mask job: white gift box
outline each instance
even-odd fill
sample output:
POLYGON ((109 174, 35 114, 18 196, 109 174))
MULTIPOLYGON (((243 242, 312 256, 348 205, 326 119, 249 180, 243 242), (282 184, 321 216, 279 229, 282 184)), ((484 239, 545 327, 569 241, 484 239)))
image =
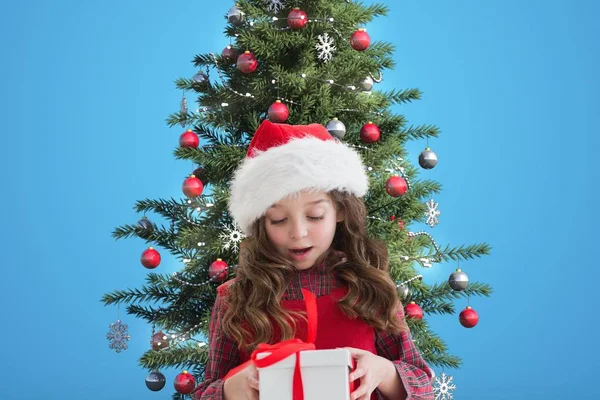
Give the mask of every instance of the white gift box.
MULTIPOLYGON (((352 366, 352 359, 349 351, 344 349, 331 349, 327 350, 306 350, 300 352, 300 362, 304 396, 304 400, 348 400, 350 394, 349 383, 349 376, 352 366)), ((296 358, 296 354, 292 354, 286 358, 268 367, 258 368, 259 380, 259 400, 292 400, 294 371, 296 358)), ((257 360, 268 356, 271 352, 257 353, 257 360)))

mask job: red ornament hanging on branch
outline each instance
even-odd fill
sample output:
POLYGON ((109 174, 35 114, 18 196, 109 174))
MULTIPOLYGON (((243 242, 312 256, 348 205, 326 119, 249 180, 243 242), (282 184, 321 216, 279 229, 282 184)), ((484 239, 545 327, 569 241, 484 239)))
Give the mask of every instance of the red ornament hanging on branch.
POLYGON ((150 342, 153 350, 158 351, 162 349, 167 348, 169 345, 169 340, 167 336, 161 331, 158 332, 152 336, 151 342, 150 342))
POLYGON ((237 62, 237 68, 243 73, 249 74, 255 71, 258 65, 258 62, 253 53, 246 51, 238 57, 237 62))
POLYGON ((287 19, 288 26, 293 30, 297 30, 302 28, 306 25, 307 21, 307 14, 301 9, 296 7, 289 12, 287 19))
POLYGON ((184 395, 188 394, 192 392, 195 386, 195 380, 193 376, 188 371, 184 371, 177 375, 174 382, 174 387, 177 392, 184 395))
POLYGON ((472 328, 476 326, 478 322, 479 318, 477 312, 474 310, 469 306, 468 306, 460 313, 459 318, 461 325, 467 328, 472 328))
POLYGON ((279 100, 277 100, 269 107, 268 114, 269 118, 271 122, 276 123, 282 123, 286 121, 289 115, 289 110, 287 106, 279 100))
POLYGON ((185 148, 197 148, 199 145, 199 138, 197 134, 190 129, 189 129, 181 135, 179 141, 180 147, 185 148))
POLYGON ((423 318, 423 311, 420 306, 413 301, 411 302, 405 306, 405 313, 408 318, 421 319, 423 318))
POLYGON ((160 253, 152 247, 147 248, 142 254, 141 258, 141 262, 143 266, 149 269, 153 269, 157 267, 160 263, 161 259, 160 253))
POLYGON ((352 48, 358 51, 364 51, 369 47, 370 43, 370 37, 364 28, 360 28, 351 35, 350 42, 352 48))
MULTIPOLYGON (((398 225, 401 230, 404 230, 405 228, 404 221, 400 219, 397 222, 398 225)), ((390 221, 396 221, 396 217, 397 216, 393 215, 389 217, 390 221)))
POLYGON ((386 183, 385 189, 388 194, 393 197, 398 197, 403 196, 406 192, 408 188, 407 182, 403 178, 396 175, 389 178, 386 183))
POLYGON ((379 127, 375 124, 370 121, 362 127, 360 131, 360 137, 363 142, 368 143, 372 143, 376 142, 380 139, 381 133, 379 127))
POLYGON ((231 45, 227 45, 223 50, 221 54, 221 57, 227 62, 232 63, 236 61, 238 57, 238 55, 234 48, 231 45))
POLYGON ((225 281, 228 277, 228 265, 221 259, 219 258, 211 264, 209 268, 208 274, 210 279, 214 279, 215 282, 221 282, 225 281))
POLYGON ((201 195, 203 191, 203 184, 201 180, 197 178, 193 174, 185 180, 183 184, 182 189, 184 193, 187 197, 193 198, 197 197, 201 195))

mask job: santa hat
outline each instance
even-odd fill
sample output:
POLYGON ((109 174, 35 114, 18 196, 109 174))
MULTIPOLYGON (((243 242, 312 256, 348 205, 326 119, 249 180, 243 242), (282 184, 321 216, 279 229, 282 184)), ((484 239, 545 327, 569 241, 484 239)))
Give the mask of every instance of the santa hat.
POLYGON ((249 146, 246 157, 234 174, 230 189, 229 211, 237 224, 246 235, 250 234, 252 224, 263 215, 271 205, 288 196, 306 189, 321 190, 327 192, 334 190, 344 191, 362 198, 368 191, 368 178, 360 156, 357 152, 335 138, 321 124, 299 125, 277 124, 265 120, 257 130, 249 146))

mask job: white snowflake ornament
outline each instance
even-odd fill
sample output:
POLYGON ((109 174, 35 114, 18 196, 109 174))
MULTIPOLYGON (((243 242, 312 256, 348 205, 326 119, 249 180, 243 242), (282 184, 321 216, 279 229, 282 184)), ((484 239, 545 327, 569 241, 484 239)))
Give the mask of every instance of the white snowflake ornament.
POLYGON ((283 10, 284 5, 282 0, 268 0, 267 3, 267 9, 268 11, 274 13, 278 13, 282 8, 283 10))
POLYGON ((434 396, 435 394, 435 400, 453 400, 453 396, 452 392, 456 389, 456 385, 452 383, 453 379, 453 376, 448 376, 442 371, 441 378, 435 377, 435 382, 433 386, 434 396))
POLYGON ((433 228, 439 223, 439 219, 438 218, 441 214, 438 208, 438 203, 436 202, 432 199, 430 199, 426 204, 428 208, 428 211, 424 213, 426 214, 424 215, 428 217, 426 223, 432 228, 433 228))
POLYGON ((327 32, 317 36, 318 42, 316 46, 316 49, 318 53, 318 58, 324 62, 330 61, 332 59, 333 53, 336 49, 334 45, 333 37, 332 39, 327 32))
POLYGON ((239 252, 239 245, 244 238, 246 237, 241 230, 236 226, 228 225, 230 226, 224 226, 224 232, 220 233, 220 237, 224 244, 223 248, 227 250, 231 249, 235 252, 239 252))
POLYGON ((109 324, 110 331, 106 335, 107 339, 110 341, 109 348, 114 350, 118 353, 128 348, 127 343, 130 339, 130 336, 128 332, 128 325, 123 323, 119 320, 115 321, 117 322, 109 324))

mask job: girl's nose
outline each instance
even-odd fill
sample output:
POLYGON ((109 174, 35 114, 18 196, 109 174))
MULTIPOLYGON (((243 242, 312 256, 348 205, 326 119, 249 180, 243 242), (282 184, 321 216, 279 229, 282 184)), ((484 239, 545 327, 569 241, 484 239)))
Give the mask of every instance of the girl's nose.
POLYGON ((299 239, 304 237, 307 236, 307 229, 305 224, 301 222, 296 221, 291 224, 290 234, 290 238, 295 239, 299 239))

